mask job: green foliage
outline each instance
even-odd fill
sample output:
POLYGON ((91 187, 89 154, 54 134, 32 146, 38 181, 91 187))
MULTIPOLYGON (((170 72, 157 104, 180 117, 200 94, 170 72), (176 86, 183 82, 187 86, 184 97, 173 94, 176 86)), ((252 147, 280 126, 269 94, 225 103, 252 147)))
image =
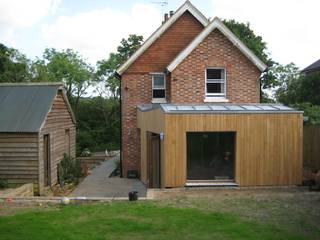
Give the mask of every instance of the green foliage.
POLYGON ((292 63, 285 66, 280 65, 275 71, 275 76, 276 74, 279 82, 279 87, 276 92, 276 99, 280 102, 287 104, 292 104, 299 103, 308 102, 314 105, 320 105, 320 72, 304 75, 305 74, 300 75, 297 67, 292 63))
POLYGON ((115 150, 119 149, 120 143, 120 104, 118 100, 112 98, 108 99, 101 97, 95 97, 91 98, 80 98, 78 119, 77 121, 78 125, 77 140, 77 155, 80 155, 83 150, 87 148, 92 152, 97 151, 103 151, 106 149, 111 150, 115 150))
POLYGON ((8 181, 5 179, 1 179, 0 177, 0 189, 8 188, 9 184, 8 186, 8 181))
POLYGON ((277 101, 286 104, 295 103, 297 98, 297 91, 296 93, 297 88, 300 83, 299 76, 299 70, 297 66, 293 63, 289 63, 291 64, 283 65, 277 64, 271 68, 270 69, 270 70, 277 80, 277 88, 275 92, 275 97, 277 101))
POLYGON ((33 77, 33 81, 57 81, 64 82, 67 88, 67 92, 68 98, 71 104, 76 115, 77 116, 79 99, 85 94, 93 79, 93 74, 94 70, 92 66, 86 62, 86 60, 81 57, 78 52, 71 49, 61 50, 63 51, 58 51, 52 48, 49 48, 44 51, 42 59, 36 59, 33 63, 31 68, 33 77))
POLYGON ((29 68, 30 62, 26 57, 26 56, 21 53, 17 50, 12 48, 9 48, 4 45, 0 43, 0 83, 9 82, 25 82, 30 81, 30 75, 29 68))
POLYGON ((72 158, 70 157, 66 154, 65 153, 63 158, 58 165, 58 178, 60 185, 63 185, 65 183, 73 183, 78 184, 79 180, 83 175, 81 166, 80 165, 80 161, 77 159, 72 158))
POLYGON ((310 103, 306 102, 302 102, 304 103, 298 103, 291 105, 295 108, 299 110, 304 111, 304 116, 307 116, 308 118, 307 124, 320 124, 320 105, 314 105, 310 103))
POLYGON ((143 36, 133 35, 129 35, 128 39, 122 39, 120 44, 117 48, 117 52, 110 54, 108 59, 97 62, 97 70, 95 76, 96 81, 104 84, 105 88, 104 93, 110 95, 114 98, 118 99, 120 96, 120 83, 119 79, 114 76, 116 69, 123 63, 138 49, 141 44, 143 40, 143 36))
POLYGON ((247 47, 252 50, 255 55, 260 58, 263 62, 267 63, 269 58, 267 51, 266 43, 263 40, 261 36, 257 36, 250 27, 250 23, 240 23, 232 19, 233 20, 224 20, 223 22, 247 47))
POLYGON ((312 73, 305 75, 301 75, 300 80, 300 85, 299 92, 297 97, 299 102, 309 102, 312 104, 316 105, 320 105, 320 71, 318 72, 312 73))

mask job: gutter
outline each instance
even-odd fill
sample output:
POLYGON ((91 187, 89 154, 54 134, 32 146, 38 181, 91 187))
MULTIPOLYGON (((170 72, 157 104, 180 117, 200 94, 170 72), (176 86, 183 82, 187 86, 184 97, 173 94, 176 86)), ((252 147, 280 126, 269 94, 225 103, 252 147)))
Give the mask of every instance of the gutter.
POLYGON ((119 85, 120 91, 120 165, 120 176, 122 179, 123 175, 123 168, 122 170, 123 162, 122 142, 122 82, 121 75, 116 71, 114 74, 114 75, 120 82, 120 87, 119 85))

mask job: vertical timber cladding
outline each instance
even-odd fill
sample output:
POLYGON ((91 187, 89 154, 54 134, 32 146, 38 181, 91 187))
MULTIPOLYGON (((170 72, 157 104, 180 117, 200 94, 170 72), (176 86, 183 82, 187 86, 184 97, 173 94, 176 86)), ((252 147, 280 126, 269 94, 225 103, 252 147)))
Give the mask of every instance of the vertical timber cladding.
MULTIPOLYGON (((138 121, 138 128, 140 129, 141 149, 141 176, 140 178, 143 183, 147 184, 147 171, 148 167, 147 162, 147 133, 150 132, 159 134, 164 131, 164 114, 161 109, 155 109, 155 110, 144 112, 138 111, 137 115, 138 121)), ((160 168, 161 174, 161 186, 165 186, 164 177, 164 160, 165 146, 164 141, 160 141, 160 152, 161 160, 160 158, 161 164, 160 162, 161 170, 160 168)))
POLYGON ((235 164, 236 172, 235 180, 240 186, 287 185, 301 184, 302 178, 302 159, 303 121, 302 114, 298 113, 253 113, 243 114, 238 113, 234 114, 165 114, 165 142, 166 146, 165 157, 165 187, 175 187, 184 186, 186 182, 187 161, 186 136, 186 132, 191 131, 236 131, 236 155, 235 164))

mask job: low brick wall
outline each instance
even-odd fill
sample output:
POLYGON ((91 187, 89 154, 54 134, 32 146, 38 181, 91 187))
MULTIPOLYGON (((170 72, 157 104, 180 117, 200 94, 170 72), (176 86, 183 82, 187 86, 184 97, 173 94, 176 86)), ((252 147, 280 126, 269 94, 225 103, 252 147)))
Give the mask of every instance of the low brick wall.
POLYGON ((1 191, 0 192, 0 198, 15 197, 33 197, 34 195, 34 190, 33 185, 32 183, 28 183, 16 188, 11 188, 1 191))
POLYGON ((115 155, 111 156, 96 156, 80 157, 76 158, 81 161, 80 162, 82 168, 86 168, 91 169, 101 164, 101 163, 114 157, 115 155))

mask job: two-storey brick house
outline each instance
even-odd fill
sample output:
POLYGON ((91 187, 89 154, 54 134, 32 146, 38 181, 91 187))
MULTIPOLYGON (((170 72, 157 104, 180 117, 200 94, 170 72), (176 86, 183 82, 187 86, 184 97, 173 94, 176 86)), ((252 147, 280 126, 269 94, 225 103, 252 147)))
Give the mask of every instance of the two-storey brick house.
POLYGON ((281 105, 270 105, 260 104, 260 90, 259 79, 262 72, 266 69, 266 65, 248 48, 216 17, 211 22, 187 0, 177 11, 173 13, 117 71, 121 79, 122 111, 122 169, 125 177, 129 170, 137 170, 142 181, 150 187, 175 187, 189 185, 207 185, 216 184, 249 186, 254 185, 288 185, 301 183, 302 161, 301 157, 302 125, 302 113, 281 105))

